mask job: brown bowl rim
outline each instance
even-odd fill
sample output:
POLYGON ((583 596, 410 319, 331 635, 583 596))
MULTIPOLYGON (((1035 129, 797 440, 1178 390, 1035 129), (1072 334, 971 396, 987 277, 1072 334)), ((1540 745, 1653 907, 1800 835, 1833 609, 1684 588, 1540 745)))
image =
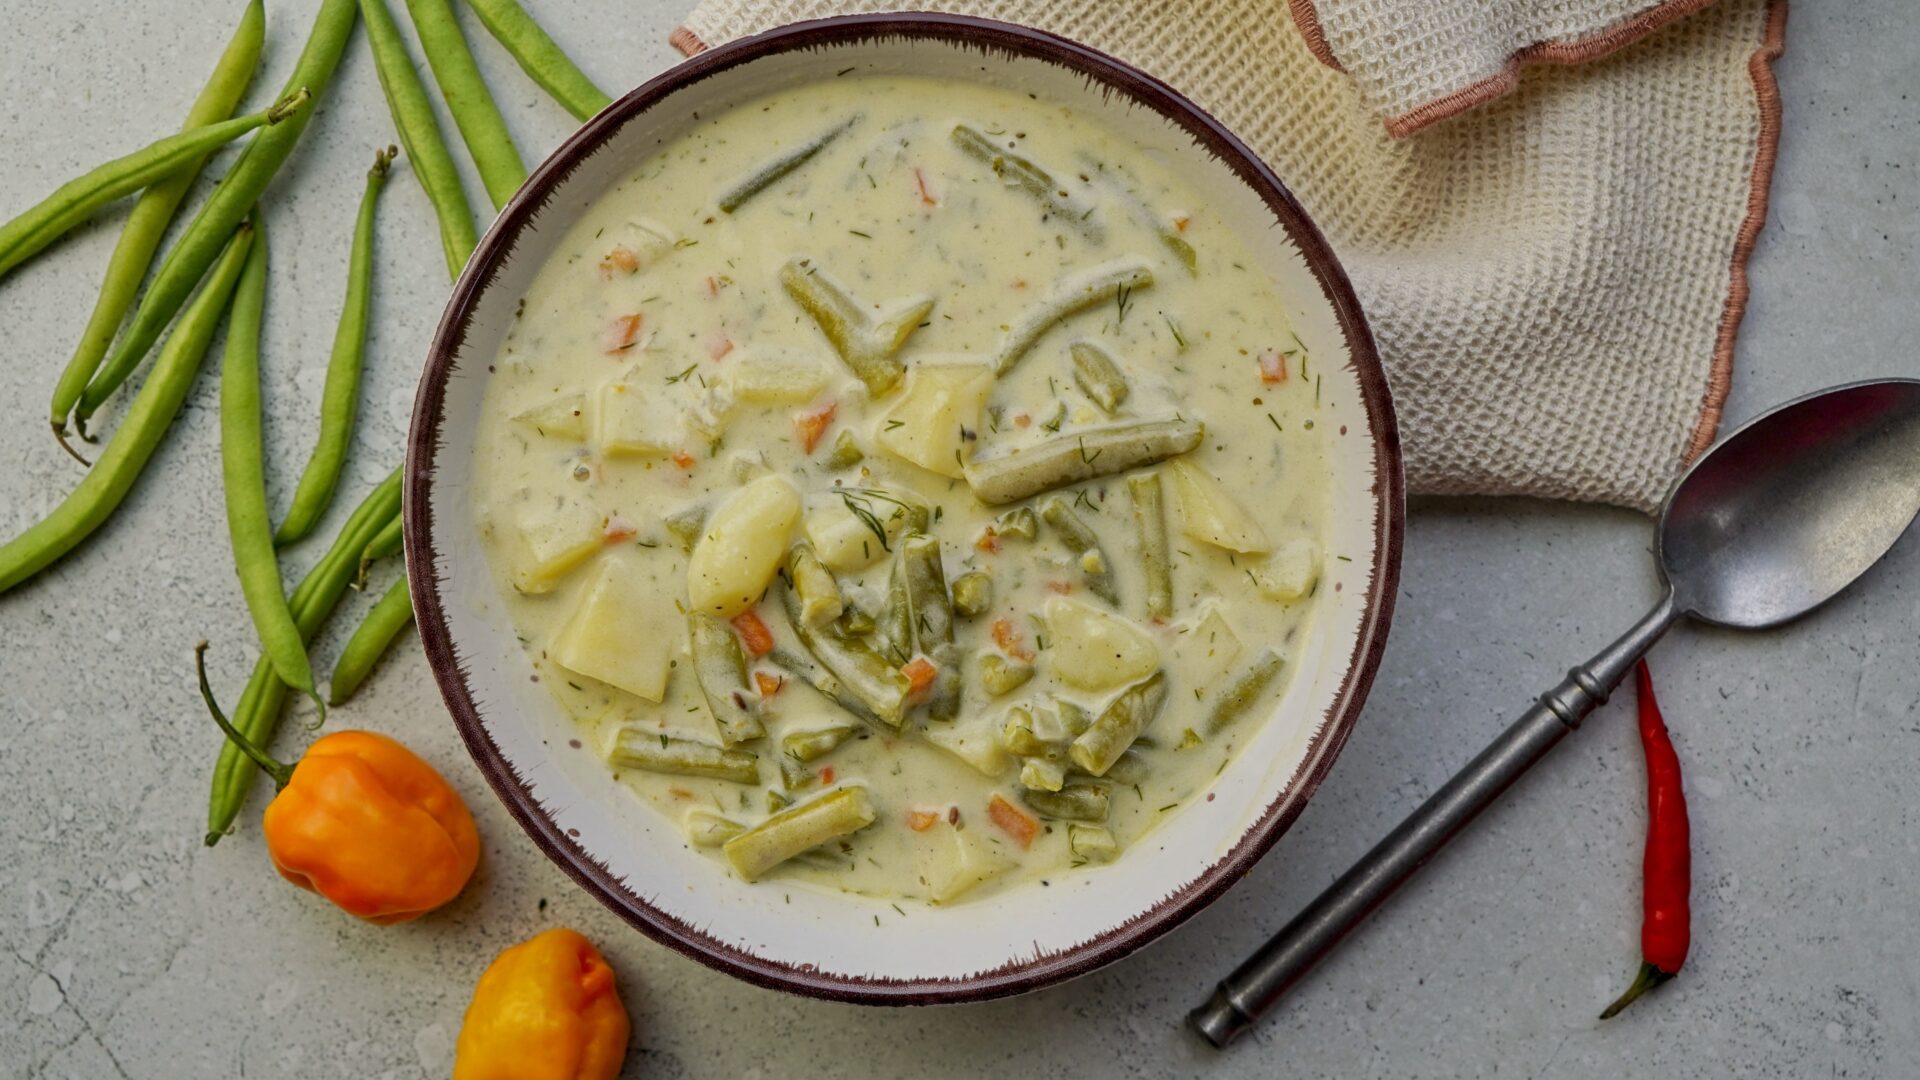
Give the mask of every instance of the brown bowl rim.
POLYGON ((456 727, 483 776, 533 842, 580 886, 648 937, 690 958, 756 985, 842 1002, 897 1005, 970 1002, 1020 994, 1082 975, 1141 949, 1206 906, 1248 872, 1300 815, 1352 731, 1378 668, 1397 594, 1404 525, 1404 479, 1390 391, 1372 336, 1347 275, 1318 228, 1272 170, 1222 124, 1170 86, 1097 50, 1045 31, 983 18, 935 13, 908 12, 845 16, 794 23, 708 49, 648 80, 586 122, 539 166, 490 227, 458 279, 435 334, 418 389, 407 442, 403 510, 407 570, 424 652, 456 727), (899 979, 837 973, 772 961, 725 943, 653 906, 626 886, 552 820, 488 735, 479 717, 446 622, 437 576, 431 515, 432 461, 439 448, 445 391, 473 311, 523 229, 570 173, 630 118, 689 85, 772 54, 897 37, 931 40, 1059 64, 1150 109, 1186 131, 1260 196, 1301 251, 1334 309, 1359 380, 1375 457, 1376 540, 1363 620, 1341 688, 1308 746, 1301 771, 1229 851, 1185 886, 1127 921, 1078 944, 960 977, 899 979))

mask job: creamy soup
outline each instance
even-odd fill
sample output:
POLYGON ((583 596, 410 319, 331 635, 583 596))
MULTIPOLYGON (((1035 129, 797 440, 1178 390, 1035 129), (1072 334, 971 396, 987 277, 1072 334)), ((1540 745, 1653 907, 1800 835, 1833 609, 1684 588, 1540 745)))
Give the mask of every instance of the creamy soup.
POLYGON ((851 75, 702 118, 594 204, 539 273, 492 368, 478 440, 474 499, 485 546, 537 675, 624 784, 740 876, 944 903, 1114 859, 1207 788, 1279 695, 1315 604, 1329 494, 1315 361, 1290 331, 1281 298, 1228 225, 1156 158, 1075 111, 1014 91, 940 80, 851 75))

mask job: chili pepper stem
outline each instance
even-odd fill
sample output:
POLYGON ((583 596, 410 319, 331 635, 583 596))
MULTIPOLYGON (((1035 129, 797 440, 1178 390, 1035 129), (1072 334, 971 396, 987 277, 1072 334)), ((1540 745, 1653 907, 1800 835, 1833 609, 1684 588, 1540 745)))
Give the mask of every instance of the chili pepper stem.
MULTIPOLYGON (((278 761, 232 725, 219 706, 212 692, 208 681, 204 658, 209 643, 203 639, 195 646, 195 659, 200 691, 209 713, 228 739, 276 783, 276 791, 285 789, 292 779, 294 768, 278 761)), ((210 845, 214 837, 209 837, 210 845)))
POLYGON ((1663 971, 1650 963, 1643 962, 1637 976, 1626 991, 1600 1014, 1599 1019, 1604 1020, 1612 1018, 1646 993, 1673 978, 1674 974, 1663 971))
POLYGON ((60 445, 68 454, 85 467, 91 468, 92 462, 80 454, 67 440, 67 433, 63 427, 56 425, 52 429, 54 436, 60 445))

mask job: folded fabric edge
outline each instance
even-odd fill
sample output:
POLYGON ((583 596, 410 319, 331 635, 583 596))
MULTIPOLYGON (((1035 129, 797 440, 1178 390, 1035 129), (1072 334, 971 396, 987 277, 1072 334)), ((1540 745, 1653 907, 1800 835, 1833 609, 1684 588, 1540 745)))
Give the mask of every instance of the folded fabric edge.
POLYGON ((1336 71, 1345 72, 1345 68, 1334 54, 1326 38, 1313 0, 1289 0, 1289 8, 1293 19, 1310 53, 1324 65, 1336 71))
POLYGON ((1702 397, 1701 414, 1682 463, 1689 463, 1711 446, 1718 433, 1731 385, 1735 343, 1750 294, 1748 263, 1767 216, 1771 180, 1777 157, 1782 117, 1782 103, 1772 63, 1784 53, 1788 0, 1770 0, 1764 34, 1748 65, 1760 115, 1760 130, 1750 182, 1746 215, 1736 236, 1731 266, 1729 295, 1722 314, 1707 386, 1702 397))
POLYGON ((670 46, 676 49, 684 56, 693 56, 710 48, 699 36, 683 24, 671 32, 668 39, 670 46))

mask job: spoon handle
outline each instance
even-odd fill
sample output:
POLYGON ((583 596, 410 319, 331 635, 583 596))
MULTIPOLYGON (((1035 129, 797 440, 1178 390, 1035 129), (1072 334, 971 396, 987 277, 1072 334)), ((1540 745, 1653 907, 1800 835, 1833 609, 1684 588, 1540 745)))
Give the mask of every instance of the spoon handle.
POLYGON ((1208 1001, 1188 1015, 1189 1024, 1214 1047, 1224 1047, 1275 1006, 1283 996, 1385 900, 1607 698, 1632 667, 1679 617, 1671 590, 1634 628, 1584 665, 1571 669, 1565 680, 1544 695, 1509 728, 1220 984, 1208 1001))

